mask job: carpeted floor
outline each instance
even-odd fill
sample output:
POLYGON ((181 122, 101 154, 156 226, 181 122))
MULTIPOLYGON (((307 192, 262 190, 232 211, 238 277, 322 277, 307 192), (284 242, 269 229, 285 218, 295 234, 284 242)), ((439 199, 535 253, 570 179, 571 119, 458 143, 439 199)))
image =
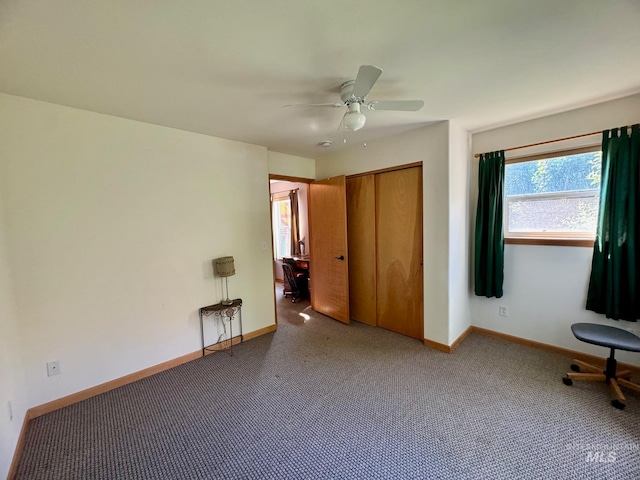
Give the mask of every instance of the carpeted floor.
POLYGON ((640 479, 640 395, 629 392, 627 408, 622 412, 610 406, 606 385, 577 382, 570 388, 560 382, 570 363, 565 357, 473 334, 451 356, 426 348, 419 341, 357 323, 347 326, 311 311, 308 300, 294 304, 279 297, 279 331, 235 346, 233 357, 222 351, 38 418, 30 422, 17 479, 267 479, 535 479, 640 479))

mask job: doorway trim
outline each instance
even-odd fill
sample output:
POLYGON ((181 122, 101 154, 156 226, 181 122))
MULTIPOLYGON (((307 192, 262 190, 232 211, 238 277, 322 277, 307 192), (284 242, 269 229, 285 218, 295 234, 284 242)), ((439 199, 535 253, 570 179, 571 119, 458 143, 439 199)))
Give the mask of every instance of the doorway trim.
MULTIPOLYGON (((296 183, 303 183, 310 184, 316 180, 314 179, 303 177, 298 177, 269 173, 268 177, 269 183, 268 187, 269 195, 269 221, 271 233, 271 260, 273 264, 274 259, 273 230, 273 217, 271 197, 271 180, 284 181, 296 183)), ((272 267, 272 287, 274 303, 274 312, 276 327, 277 328, 278 321, 277 300, 275 292, 277 280, 275 275, 275 271, 272 267)))
POLYGON ((298 177, 288 176, 276 174, 269 174, 269 180, 287 181, 297 183, 305 183, 309 184, 315 181, 315 179, 313 179, 302 177, 298 177))
POLYGON ((401 170, 413 168, 418 167, 422 167, 424 162, 420 161, 419 162, 415 162, 408 164, 399 165, 371 171, 355 173, 356 174, 346 175, 347 179, 351 178, 355 178, 363 176, 373 175, 401 170))

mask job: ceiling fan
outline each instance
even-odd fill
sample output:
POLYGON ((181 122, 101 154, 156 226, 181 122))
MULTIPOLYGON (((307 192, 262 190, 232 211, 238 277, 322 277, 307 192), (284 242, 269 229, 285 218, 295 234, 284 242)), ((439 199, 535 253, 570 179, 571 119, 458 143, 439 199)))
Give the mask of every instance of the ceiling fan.
POLYGON ((296 106, 313 106, 348 107, 341 122, 344 128, 354 131, 363 128, 366 122, 366 117, 361 111, 362 106, 363 107, 373 111, 385 110, 402 111, 419 111, 424 105, 423 100, 388 100, 372 101, 366 104, 366 98, 382 73, 382 69, 372 65, 362 65, 359 69, 356 79, 344 82, 340 87, 340 96, 342 103, 301 104, 291 105, 285 105, 285 107, 296 106))

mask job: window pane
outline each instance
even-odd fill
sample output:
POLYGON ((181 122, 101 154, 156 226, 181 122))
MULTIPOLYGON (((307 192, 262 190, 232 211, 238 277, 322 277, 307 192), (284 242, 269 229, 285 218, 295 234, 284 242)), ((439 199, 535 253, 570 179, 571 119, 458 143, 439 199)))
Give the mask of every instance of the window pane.
POLYGON ((507 164, 505 168, 505 195, 515 195, 569 191, 575 191, 600 188, 601 152, 597 151, 527 162, 507 164))
POLYGON ((291 256, 291 218, 290 199, 281 199, 273 202, 274 251, 276 258, 287 257, 291 256))
POLYGON ((507 164, 505 170, 505 235, 518 235, 563 234, 561 233, 582 234, 588 237, 595 234, 598 218, 601 159, 601 151, 596 151, 552 158, 507 164))
POLYGON ((546 196, 536 198, 534 195, 530 198, 520 197, 516 200, 508 201, 508 233, 514 233, 567 232, 576 232, 592 233, 596 230, 599 202, 597 191, 592 191, 591 195, 573 197, 557 196, 552 197, 546 196))

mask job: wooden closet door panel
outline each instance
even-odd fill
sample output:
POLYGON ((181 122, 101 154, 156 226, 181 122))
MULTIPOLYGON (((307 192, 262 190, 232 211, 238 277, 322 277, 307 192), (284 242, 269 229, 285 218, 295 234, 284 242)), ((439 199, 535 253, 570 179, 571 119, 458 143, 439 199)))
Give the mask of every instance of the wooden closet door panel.
POLYGON ((376 238, 375 229, 375 178, 372 174, 364 176, 347 179, 347 224, 349 260, 349 301, 351 318, 376 327, 376 263, 375 242, 376 238))
POLYGON ((423 339, 423 281, 422 258, 422 167, 416 167, 376 175, 376 235, 377 257, 377 325, 414 338, 423 339))

